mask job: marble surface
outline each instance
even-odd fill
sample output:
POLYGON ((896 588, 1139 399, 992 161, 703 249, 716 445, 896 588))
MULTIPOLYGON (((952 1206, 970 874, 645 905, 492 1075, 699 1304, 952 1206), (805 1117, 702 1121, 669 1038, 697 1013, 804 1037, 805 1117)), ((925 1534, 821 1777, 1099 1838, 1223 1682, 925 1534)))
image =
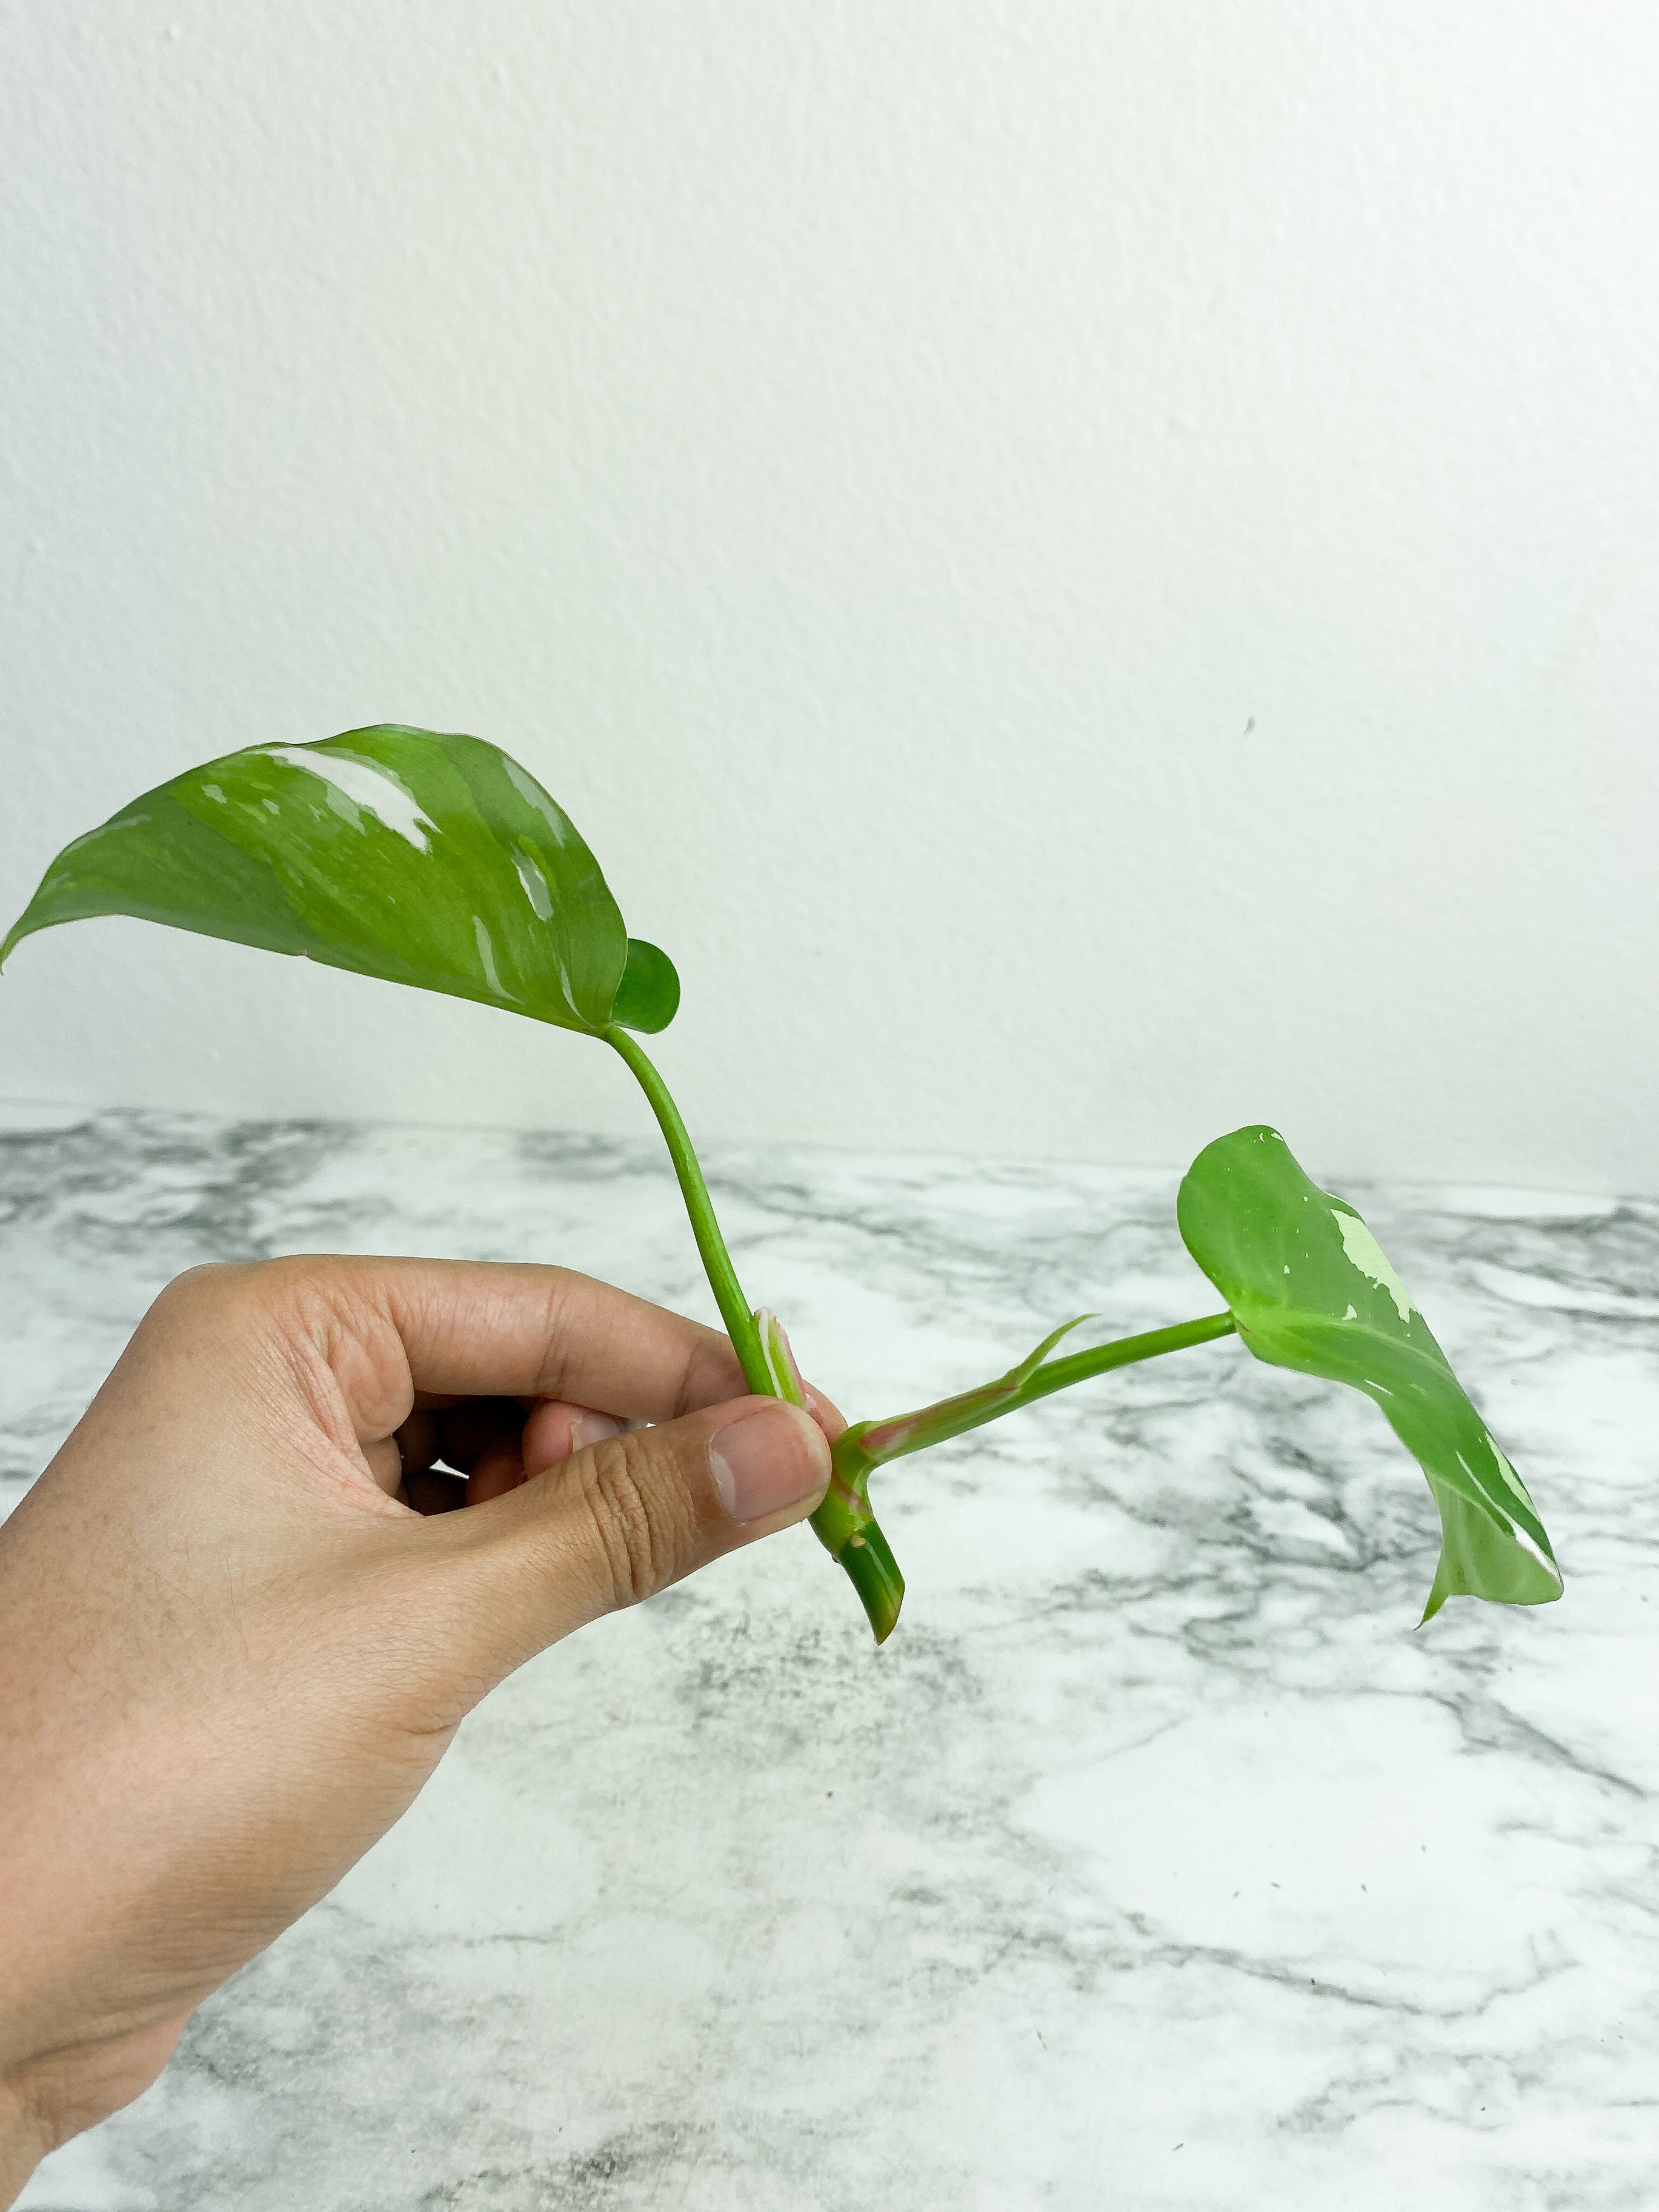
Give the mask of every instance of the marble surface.
MULTIPOLYGON (((1105 1379, 887 1474, 878 1496, 910 1587, 902 1629, 878 1655, 845 1587, 805 1531, 795 1531, 544 1656, 485 1704, 414 1811, 324 1904, 202 2008, 164 2080, 137 2106, 49 2160, 22 2200, 37 2212, 543 2208, 992 2212, 1015 2206, 1540 2212, 1659 2203, 1659 1208, 1608 1200, 1349 1186, 1530 1484, 1566 1571, 1564 1603, 1517 1613, 1458 1601, 1419 1632, 1437 1528, 1421 1479, 1360 1398, 1256 1365, 1231 1340, 1105 1379)), ((0 1146, 0 1474, 12 1503, 67 1429, 161 1283, 199 1259, 315 1249, 555 1258, 706 1314, 696 1261, 664 1164, 650 1146, 388 1127, 256 1125, 15 1110, 0 1146)), ((1106 1334, 1213 1309, 1173 1229, 1173 1177, 815 1153, 726 1153, 714 1160, 717 1197, 750 1291, 784 1312, 806 1366, 855 1413, 889 1412, 995 1371, 1059 1318, 1092 1306, 1106 1334)))

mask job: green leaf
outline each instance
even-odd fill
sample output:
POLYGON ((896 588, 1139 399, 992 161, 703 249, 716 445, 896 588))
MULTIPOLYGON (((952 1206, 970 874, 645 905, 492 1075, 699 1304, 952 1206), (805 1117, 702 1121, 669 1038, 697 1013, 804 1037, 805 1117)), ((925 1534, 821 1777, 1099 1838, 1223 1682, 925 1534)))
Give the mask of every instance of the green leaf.
POLYGON ((659 1029, 672 1017, 678 985, 667 956, 631 941, 596 860, 562 810, 524 769, 496 748, 474 738, 382 724, 310 744, 257 746, 198 766, 137 800, 60 854, 0 950, 1 963, 26 935, 59 923, 103 915, 127 915, 510 1010, 545 1022, 597 1035, 615 1018, 659 1029), (633 1011, 617 1013, 620 994, 633 1011))
POLYGON ((1225 1297, 1244 1344, 1262 1360, 1351 1385, 1370 1395, 1422 1467, 1441 1515, 1443 1547, 1423 1619, 1432 1617, 1450 1595, 1467 1594, 1510 1603, 1540 1603, 1559 1597, 1562 1582, 1547 1536, 1520 1479, 1458 1383, 1443 1352, 1371 1233, 1351 1206, 1311 1183, 1276 1130, 1250 1126, 1218 1140, 1202 1152, 1184 1178, 1178 1199, 1178 1225, 1192 1256, 1225 1297))
POLYGON ((647 941, 629 938, 625 967, 613 1007, 612 1019, 623 1026, 647 1034, 661 1031, 672 1021, 680 1004, 680 984, 677 969, 667 954, 647 941))

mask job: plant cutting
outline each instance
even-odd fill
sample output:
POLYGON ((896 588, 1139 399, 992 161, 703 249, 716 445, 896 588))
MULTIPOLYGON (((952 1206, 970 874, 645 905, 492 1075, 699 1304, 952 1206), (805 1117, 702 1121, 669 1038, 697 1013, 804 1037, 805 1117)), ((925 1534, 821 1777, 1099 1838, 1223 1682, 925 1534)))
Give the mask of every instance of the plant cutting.
MULTIPOLYGON (((639 1039, 665 1030, 680 1006, 680 979, 667 953, 629 935, 597 861, 562 810, 518 762, 478 738, 382 724, 308 744, 256 746, 204 763, 142 797, 60 852, 0 948, 0 967, 24 938, 49 927, 98 915, 125 915, 485 1004, 597 1039, 618 1054, 636 1078, 662 1131, 714 1299, 750 1391, 805 1403, 787 1332, 770 1309, 753 1306, 738 1282, 697 1157, 668 1087, 639 1039)), ((1235 1335, 1255 1358, 1352 1386, 1370 1397, 1424 1472, 1440 1515, 1443 1540, 1423 1620, 1456 1594, 1520 1605, 1553 1601, 1563 1586, 1548 1538, 1522 1482, 1465 1393, 1399 1276, 1355 1209, 1310 1181, 1276 1130, 1255 1125, 1222 1137, 1202 1151, 1180 1185, 1176 1221, 1189 1253, 1225 1301, 1223 1311, 1079 1351, 1059 1349, 1084 1316, 1064 1322, 1004 1375, 912 1412, 854 1423, 834 1445, 834 1480, 811 1526, 854 1584, 879 1644, 897 1622, 904 1582, 870 1504, 869 1480, 878 1468, 1117 1368, 1235 1335)))

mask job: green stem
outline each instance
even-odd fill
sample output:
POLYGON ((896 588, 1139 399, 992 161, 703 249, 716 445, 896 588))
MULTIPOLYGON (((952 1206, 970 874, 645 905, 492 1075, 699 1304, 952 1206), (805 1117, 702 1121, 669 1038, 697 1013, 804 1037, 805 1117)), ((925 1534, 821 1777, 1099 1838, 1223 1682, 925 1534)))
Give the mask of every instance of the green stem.
POLYGON ((773 1381, 751 1308, 741 1287, 716 1218, 697 1157, 678 1109, 658 1070, 633 1036, 614 1023, 604 1031, 605 1037, 634 1073, 652 1107, 666 1142, 702 1260, 724 1323, 751 1391, 758 1395, 780 1395, 773 1381))
MULTIPOLYGON (((1098 1373, 1226 1334, 1235 1328, 1231 1314, 1220 1314, 1013 1370, 1006 1377, 908 1414, 850 1427, 834 1445, 832 1483, 811 1525, 849 1576, 880 1644, 895 1626, 903 1596, 903 1578, 868 1504, 869 1473, 886 1461, 934 1445, 1098 1373)), ((743 1291, 720 1228, 697 1158, 674 1101, 657 1069, 632 1034, 613 1023, 603 1034, 641 1085, 666 1141, 701 1257, 721 1316, 751 1392, 802 1403, 803 1394, 775 1317, 754 1312, 743 1291)))
POLYGON ((1044 1396, 1115 1369, 1222 1337, 1237 1328, 1232 1315, 1227 1312, 1135 1335, 1047 1362, 1027 1373, 1016 1369, 1006 1377, 903 1415, 856 1424, 838 1438, 833 1450, 836 1474, 830 1494, 850 1520, 854 1520, 866 1497, 869 1474, 889 1461, 940 1443, 1017 1410, 1044 1396))
MULTIPOLYGON (((701 1257, 721 1316, 751 1392, 804 1402, 787 1352, 769 1354, 760 1325, 741 1287, 718 1223, 697 1157, 672 1097, 649 1057, 630 1033, 613 1023, 603 1034, 633 1072, 648 1099, 666 1141, 701 1257)), ((863 1605, 878 1643, 884 1641, 897 1620, 904 1582, 881 1531, 861 1497, 848 1513, 835 1481, 811 1521, 814 1531, 845 1570, 863 1605)))
POLYGON ((878 1644, 884 1644, 897 1622, 904 1593, 904 1579, 884 1534, 872 1516, 866 1515, 860 1529, 848 1537, 840 1549, 836 1549, 819 1523, 827 1506, 812 1517, 813 1528, 844 1569, 863 1605, 878 1644))
POLYGON ((846 1567, 863 1601, 878 1643, 884 1641, 897 1620, 903 1583, 868 1505, 867 1484, 872 1471, 889 1460, 931 1447, 1018 1409, 1047 1395, 1119 1367, 1218 1338, 1236 1329, 1231 1313, 1224 1313, 1121 1340, 1032 1367, 1024 1363, 1000 1379, 911 1413, 882 1421, 863 1421, 846 1430, 833 1447, 831 1486, 812 1522, 822 1540, 846 1567))

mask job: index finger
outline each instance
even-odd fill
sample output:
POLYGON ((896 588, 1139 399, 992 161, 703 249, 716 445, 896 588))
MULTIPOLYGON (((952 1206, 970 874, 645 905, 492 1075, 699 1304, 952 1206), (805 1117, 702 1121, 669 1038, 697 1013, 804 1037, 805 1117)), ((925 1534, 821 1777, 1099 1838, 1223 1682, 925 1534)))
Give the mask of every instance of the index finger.
MULTIPOLYGON (((425 1400, 501 1395, 562 1400, 626 1420, 663 1421, 747 1395, 748 1387, 735 1352, 726 1334, 597 1279, 562 1267, 516 1263, 356 1258, 276 1262, 276 1267, 323 1270, 365 1317, 383 1316, 402 1345, 410 1385, 425 1400)), ((819 1407, 832 1435, 844 1424, 820 1395, 819 1407)))

